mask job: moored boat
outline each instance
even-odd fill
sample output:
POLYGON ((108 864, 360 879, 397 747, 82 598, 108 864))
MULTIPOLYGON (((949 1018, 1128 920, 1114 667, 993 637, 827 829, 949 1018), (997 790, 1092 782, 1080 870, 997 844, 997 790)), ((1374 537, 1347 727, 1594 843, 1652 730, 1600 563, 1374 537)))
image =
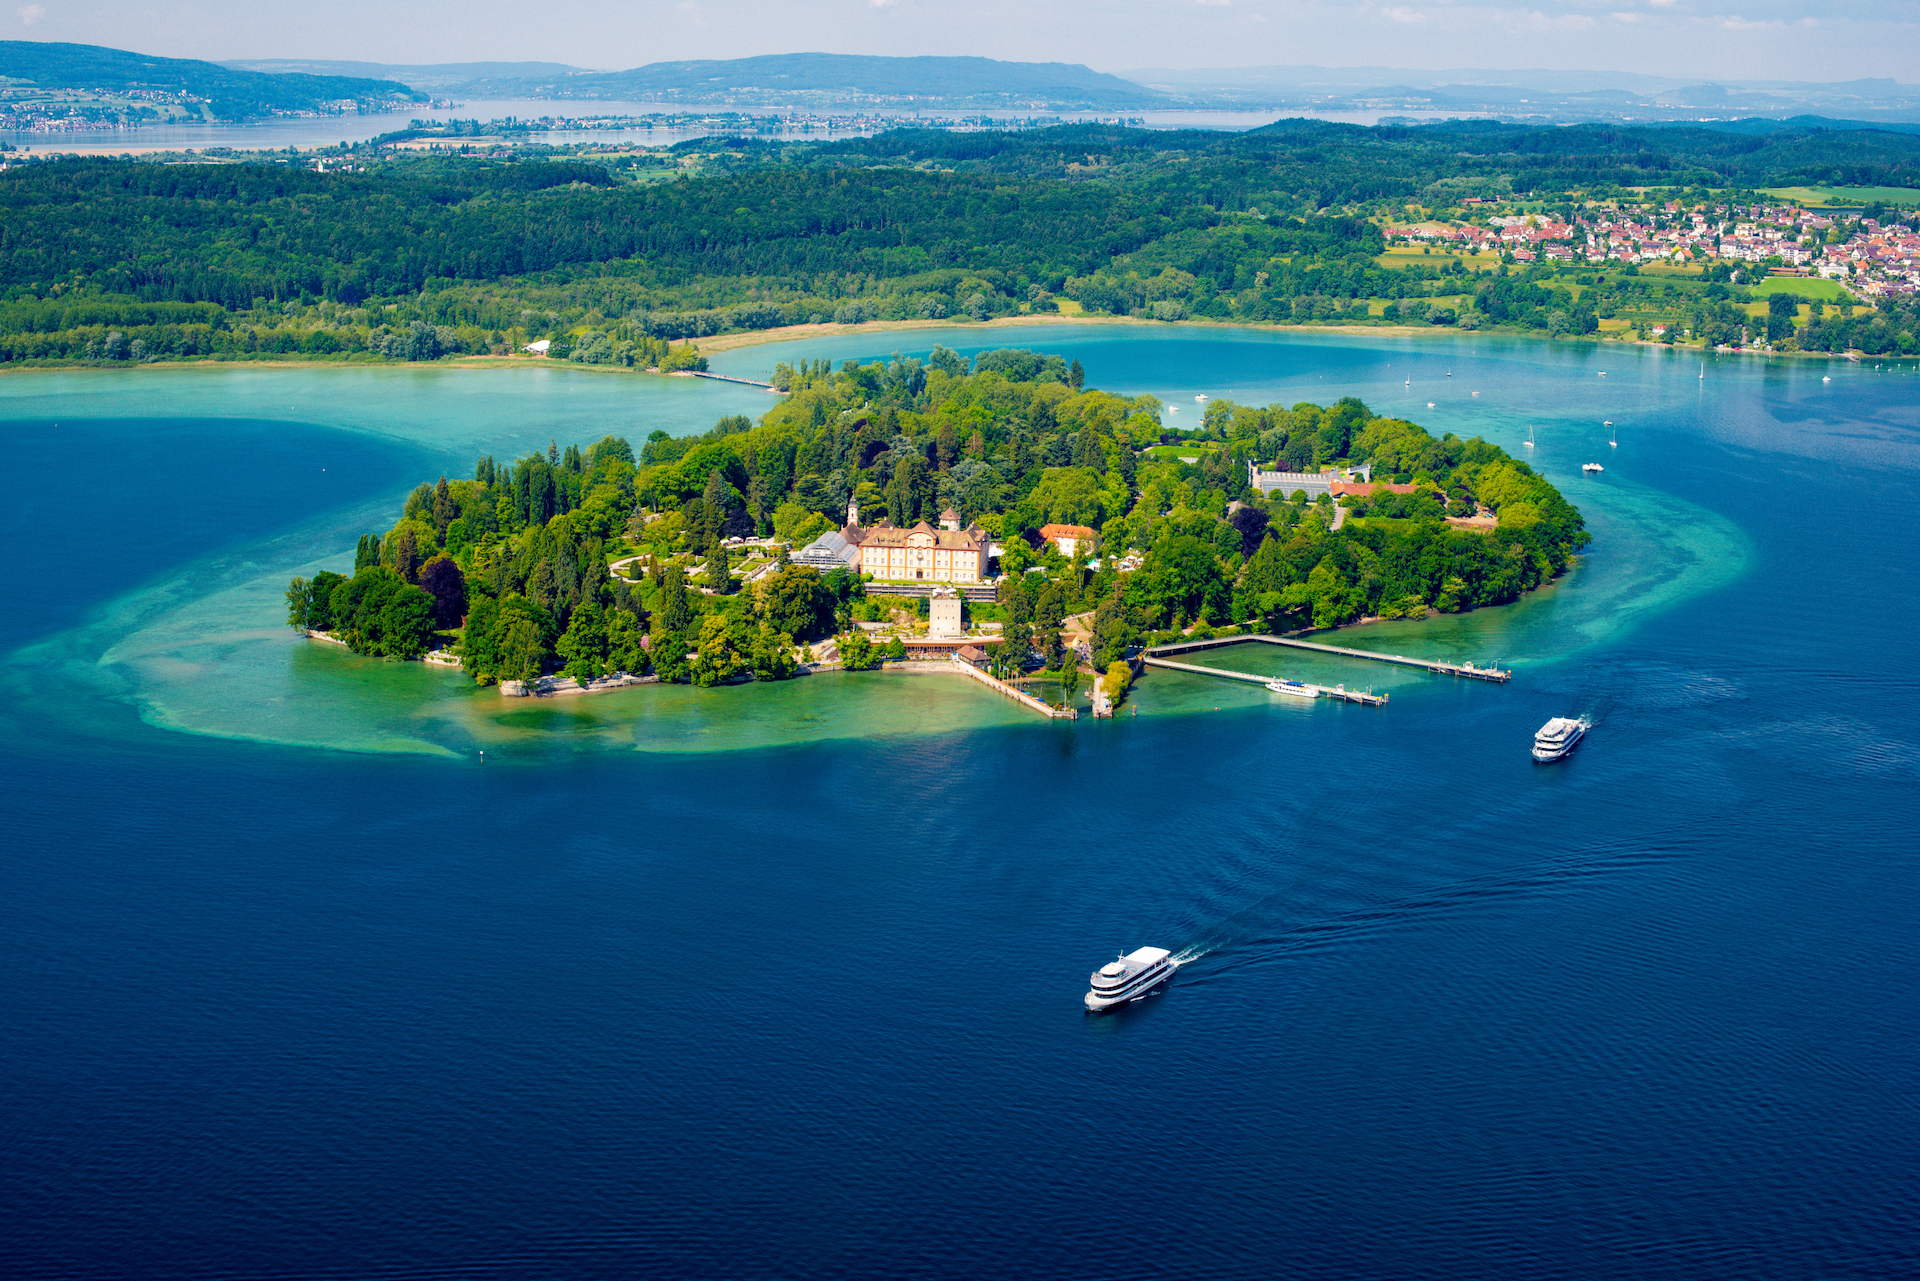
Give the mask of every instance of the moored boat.
POLYGON ((1533 758, 1540 762, 1551 762, 1561 759, 1573 751, 1589 728, 1585 721, 1574 718, 1552 718, 1537 732, 1532 752, 1533 758))
POLYGON ((1091 975, 1091 988, 1084 998, 1088 1010, 1100 1011, 1140 999, 1171 976, 1174 971, 1170 951, 1160 948, 1142 947, 1102 967, 1091 975))
POLYGON ((1271 692, 1307 698, 1316 698, 1319 692, 1313 687, 1297 680, 1276 679, 1266 683, 1266 688, 1271 692))

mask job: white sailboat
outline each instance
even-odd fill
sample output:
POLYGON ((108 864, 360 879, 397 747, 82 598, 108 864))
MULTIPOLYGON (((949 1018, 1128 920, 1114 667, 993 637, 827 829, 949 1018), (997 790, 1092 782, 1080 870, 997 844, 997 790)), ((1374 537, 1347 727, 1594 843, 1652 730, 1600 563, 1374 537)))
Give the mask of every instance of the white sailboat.
POLYGON ((1609 420, 1607 424, 1611 430, 1609 443, 1610 447, 1617 448, 1617 429, 1613 429, 1613 424, 1609 420))
POLYGON ((1529 448, 1533 448, 1535 444, 1533 436, 1533 427, 1529 423, 1527 438, 1524 445, 1529 448))

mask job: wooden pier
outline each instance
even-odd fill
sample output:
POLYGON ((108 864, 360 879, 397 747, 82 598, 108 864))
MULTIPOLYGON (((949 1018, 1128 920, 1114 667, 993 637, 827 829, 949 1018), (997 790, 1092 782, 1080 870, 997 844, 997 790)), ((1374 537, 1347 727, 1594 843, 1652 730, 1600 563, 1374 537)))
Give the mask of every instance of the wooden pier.
POLYGON ((1253 634, 1160 645, 1146 651, 1149 656, 1190 652, 1246 642, 1257 642, 1340 656, 1412 667, 1434 673, 1501 683, 1508 683, 1513 676, 1510 670, 1479 666, 1471 662, 1455 663, 1359 650, 1264 634, 1253 634))
MULTIPOLYGON (((1143 662, 1149 666, 1264 685, 1279 678, 1185 663, 1148 655, 1143 657, 1143 662)), ((1295 682, 1319 697, 1373 706, 1384 706, 1388 700, 1386 695, 1347 689, 1343 686, 1327 687, 1301 682, 1295 682)))

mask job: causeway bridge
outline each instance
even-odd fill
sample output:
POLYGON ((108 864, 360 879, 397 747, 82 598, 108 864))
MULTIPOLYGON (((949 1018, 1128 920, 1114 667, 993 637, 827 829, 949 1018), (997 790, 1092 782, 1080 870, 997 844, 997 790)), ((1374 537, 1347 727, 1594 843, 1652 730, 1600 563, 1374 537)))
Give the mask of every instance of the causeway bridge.
POLYGON ((721 381, 756 387, 768 390, 778 390, 772 383, 732 376, 702 371, 691 371, 693 376, 698 378, 721 381))

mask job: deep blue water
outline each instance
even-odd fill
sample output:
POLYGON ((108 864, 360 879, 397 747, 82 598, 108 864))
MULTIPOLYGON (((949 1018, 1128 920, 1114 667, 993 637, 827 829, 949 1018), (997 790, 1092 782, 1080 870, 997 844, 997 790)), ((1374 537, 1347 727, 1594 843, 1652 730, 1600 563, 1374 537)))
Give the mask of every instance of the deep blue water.
MULTIPOLYGON (((1649 419, 1641 474, 1745 533, 1746 572, 1499 687, 1435 681, 1395 692, 1391 707, 1277 715, 1264 702, 1224 699, 1221 712, 670 757, 531 746, 491 763, 321 753, 149 729, 126 707, 69 726, 0 712, 0 1030, 0 1265, 10 1277, 1900 1277, 1920 1274, 1920 1013, 1913 996, 1920 873, 1912 513, 1920 508, 1920 418, 1910 383, 1857 376, 1825 400, 1814 375, 1750 372, 1649 419), (1146 943, 1205 949, 1163 996, 1102 1019, 1081 1012, 1085 973, 1117 950, 1146 943), (1599 719, 1591 741, 1560 768, 1535 768, 1524 749, 1542 719, 1578 707, 1599 719), (896 776, 912 794, 884 800, 862 781, 896 776)), ((0 423, 16 463, 1 627, 10 645, 64 626, 206 537, 265 538, 299 515, 410 485, 419 458, 383 441, 336 441, 355 475, 340 491, 284 489, 272 459, 187 427, 96 485, 82 461, 62 488, 99 501, 28 500, 46 425, 0 423)), ((1505 348, 1481 355, 1488 387, 1526 357, 1505 348)), ((94 422, 86 448, 107 456, 130 428, 94 422)))

